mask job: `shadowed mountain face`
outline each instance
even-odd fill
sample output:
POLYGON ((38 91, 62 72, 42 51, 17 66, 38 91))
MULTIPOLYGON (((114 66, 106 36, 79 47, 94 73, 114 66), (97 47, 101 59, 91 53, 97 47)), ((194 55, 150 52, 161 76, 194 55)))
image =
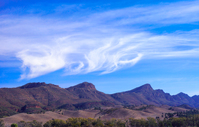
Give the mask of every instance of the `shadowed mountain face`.
POLYGON ((85 82, 79 84, 78 85, 67 88, 68 90, 77 89, 85 89, 92 90, 96 90, 95 86, 91 83, 85 82))
POLYGON ((154 91, 150 84, 146 84, 144 85, 143 85, 134 89, 128 92, 142 93, 150 93, 154 91))
POLYGON ((165 105, 176 106, 184 104, 187 104, 193 107, 199 107, 199 96, 190 97, 186 94, 182 93, 172 96, 170 94, 166 93, 162 90, 153 90, 150 84, 146 84, 132 90, 124 92, 112 94, 111 95, 98 91, 92 83, 84 82, 72 87, 66 88, 61 88, 57 85, 52 84, 48 84, 44 83, 29 83, 17 88, 0 88, 0 107, 5 114, 10 111, 17 112, 24 112, 31 109, 37 109, 47 110, 57 108, 76 109, 74 108, 82 109, 83 107, 88 108, 102 106, 126 105, 138 105, 142 104, 153 105, 165 105))
POLYGON ((78 84, 78 85, 67 88, 66 89, 68 92, 69 90, 69 93, 75 96, 79 99, 79 102, 81 99, 81 102, 92 101, 108 101, 112 102, 116 104, 121 104, 116 100, 114 99, 110 96, 109 95, 102 92, 96 90, 95 86, 92 83, 84 82, 80 84, 78 84))
POLYGON ((158 89, 159 90, 153 90, 153 89, 150 84, 146 84, 144 85, 129 91, 118 93, 112 94, 111 96, 115 99, 124 104, 131 105, 149 104, 154 105, 164 105, 177 106, 183 104, 187 104, 193 107, 195 107, 197 106, 197 102, 195 101, 197 97, 195 95, 195 100, 187 95, 188 94, 180 93, 176 95, 172 96, 168 93, 166 93, 162 90, 158 89))
POLYGON ((170 94, 164 93, 164 91, 160 90, 153 90, 153 89, 150 84, 146 84, 144 85, 129 91, 125 92, 124 92, 113 94, 111 96, 122 103, 129 105, 136 105, 145 104, 156 105, 160 105, 164 104, 173 105, 172 100, 173 102, 173 99, 170 94))

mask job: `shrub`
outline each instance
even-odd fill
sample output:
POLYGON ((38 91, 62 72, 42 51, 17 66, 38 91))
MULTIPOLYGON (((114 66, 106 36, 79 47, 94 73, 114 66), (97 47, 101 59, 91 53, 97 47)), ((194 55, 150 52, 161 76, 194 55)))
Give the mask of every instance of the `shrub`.
POLYGON ((11 127, 17 127, 19 126, 15 123, 11 124, 11 127))
POLYGON ((4 127, 4 121, 0 119, 0 127, 4 127))
POLYGON ((18 127, 29 127, 29 124, 24 121, 20 121, 19 123, 18 121, 18 127))
POLYGON ((42 127, 42 122, 39 122, 35 120, 31 121, 33 122, 28 122, 30 127, 42 127))

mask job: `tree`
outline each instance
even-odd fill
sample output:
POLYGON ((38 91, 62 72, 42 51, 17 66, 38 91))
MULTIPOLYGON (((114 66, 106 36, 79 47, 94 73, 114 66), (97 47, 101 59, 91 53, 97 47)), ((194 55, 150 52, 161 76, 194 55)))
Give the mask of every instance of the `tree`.
POLYGON ((52 127, 52 120, 48 121, 42 126, 45 127, 52 127))
POLYGON ((116 122, 117 127, 125 127, 126 122, 121 120, 117 120, 117 124, 116 122))
POLYGON ((4 121, 0 119, 0 127, 4 127, 4 121))
POLYGON ((136 127, 145 127, 147 123, 148 122, 144 119, 142 118, 138 120, 140 124, 141 125, 136 127))
POLYGON ((96 127, 103 127, 104 125, 102 120, 100 119, 96 119, 98 120, 94 120, 92 123, 93 126, 96 127))
POLYGON ((63 127, 67 126, 66 123, 66 121, 57 119, 53 119, 53 120, 48 121, 42 126, 45 127, 63 127))
POLYGON ((185 122, 186 119, 184 118, 172 118, 172 125, 175 127, 177 127, 186 126, 184 122, 185 122))
POLYGON ((24 121, 20 121, 19 123, 18 121, 18 127, 29 127, 29 124, 24 121))
POLYGON ((114 119, 108 120, 106 120, 104 124, 109 127, 115 127, 116 125, 117 120, 113 118, 114 119))
POLYGON ((79 127, 81 127, 81 118, 68 118, 66 122, 66 126, 79 127))
POLYGON ((15 123, 11 124, 11 127, 17 127, 19 126, 15 123))
POLYGON ((150 127, 156 127, 157 126, 156 119, 151 117, 149 117, 147 118, 147 122, 149 126, 150 127))
POLYGON ((42 127, 42 122, 38 122, 35 120, 31 121, 33 122, 28 122, 30 127, 42 127))

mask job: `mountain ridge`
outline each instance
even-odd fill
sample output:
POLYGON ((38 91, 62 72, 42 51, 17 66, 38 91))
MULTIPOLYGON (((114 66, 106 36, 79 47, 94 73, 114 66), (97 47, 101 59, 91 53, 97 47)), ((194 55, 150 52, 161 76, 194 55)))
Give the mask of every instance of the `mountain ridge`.
POLYGON ((47 84, 44 82, 35 82, 31 83, 28 83, 22 86, 15 88, 0 88, 0 108, 5 108, 7 113, 8 111, 19 112, 28 112, 31 110, 37 111, 50 110, 62 107, 70 109, 74 109, 77 107, 81 109, 81 106, 89 108, 98 106, 123 105, 139 105, 143 104, 150 105, 163 105, 176 106, 186 104, 192 107, 199 107, 199 96, 197 95, 191 97, 184 93, 180 93, 175 95, 171 95, 167 93, 160 89, 154 90, 148 83, 141 86, 128 91, 118 93, 110 94, 106 94, 102 92, 97 90, 93 84, 88 82, 84 82, 67 88, 62 88, 57 85, 51 84, 47 84))
POLYGON ((154 90, 149 83, 142 85, 139 87, 135 88, 132 90, 130 91, 138 93, 139 92, 150 92, 154 90))
POLYGON ((74 86, 72 86, 68 88, 65 89, 68 89, 80 88, 92 90, 96 90, 95 86, 91 83, 87 82, 83 82, 83 83, 78 84, 74 86))

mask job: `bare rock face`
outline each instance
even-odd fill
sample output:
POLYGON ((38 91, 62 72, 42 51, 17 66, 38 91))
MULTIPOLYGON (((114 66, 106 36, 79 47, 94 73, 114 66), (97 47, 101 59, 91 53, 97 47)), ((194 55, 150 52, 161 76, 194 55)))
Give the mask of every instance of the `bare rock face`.
POLYGON ((31 88, 38 87, 46 85, 46 83, 44 82, 34 82, 32 83, 28 83, 18 88, 23 88, 21 89, 27 88, 31 88))
POLYGON ((77 85, 67 88, 65 89, 70 92, 70 94, 75 96, 79 98, 80 100, 95 101, 108 101, 112 102, 116 104, 120 104, 120 102, 119 102, 114 99, 109 95, 104 93, 97 90, 96 90, 95 86, 92 83, 85 82, 81 83, 77 85))
POLYGON ((132 90, 132 92, 138 93, 141 92, 150 92, 154 91, 150 84, 145 84, 141 86, 132 90))
POLYGON ((51 84, 47 84, 44 82, 31 82, 33 83, 28 83, 20 87, 17 87, 22 89, 31 88, 35 88, 43 86, 52 87, 56 87, 61 88, 57 85, 56 85, 49 83, 51 84))
POLYGON ((84 83, 81 83, 75 86, 73 86, 67 89, 79 88, 91 90, 96 90, 95 86, 91 83, 86 82, 82 82, 84 83))

